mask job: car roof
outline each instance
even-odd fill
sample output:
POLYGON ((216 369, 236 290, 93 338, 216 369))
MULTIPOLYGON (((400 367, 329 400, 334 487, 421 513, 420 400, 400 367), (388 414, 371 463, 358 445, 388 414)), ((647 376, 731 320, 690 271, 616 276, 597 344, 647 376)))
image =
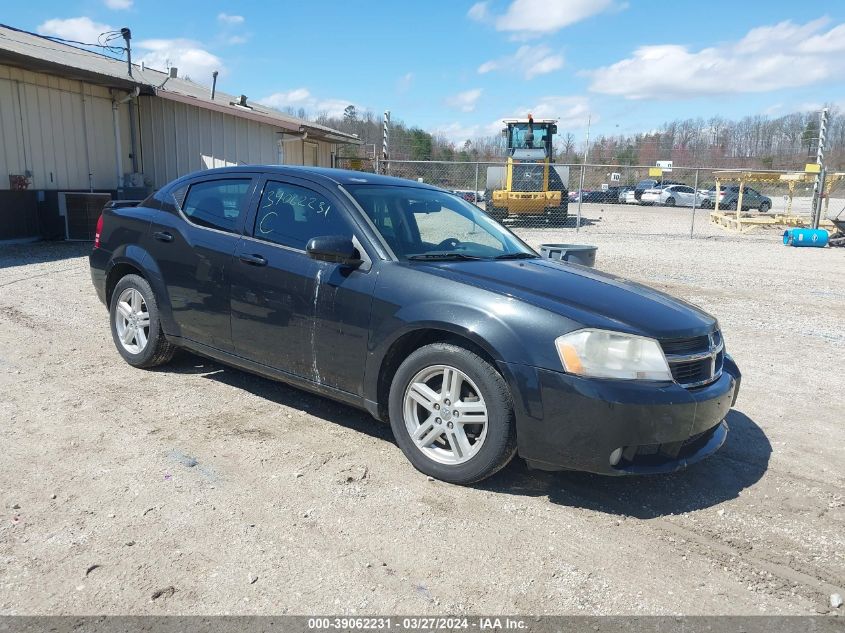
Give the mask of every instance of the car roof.
POLYGON ((176 182, 189 178, 244 173, 253 173, 276 174, 284 176, 303 177, 327 185, 352 185, 367 184, 383 186, 401 186, 440 190, 440 188, 413 180, 372 173, 341 169, 321 167, 278 165, 237 165, 218 168, 195 172, 182 177, 176 182))

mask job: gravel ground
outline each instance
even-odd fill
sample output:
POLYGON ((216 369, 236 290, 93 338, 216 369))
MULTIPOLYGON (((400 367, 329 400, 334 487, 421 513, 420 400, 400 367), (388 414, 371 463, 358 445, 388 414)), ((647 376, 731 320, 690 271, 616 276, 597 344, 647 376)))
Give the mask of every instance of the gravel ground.
POLYGON ((617 479, 578 473, 530 472, 519 460, 485 483, 467 489, 427 480, 407 463, 384 426, 355 410, 185 353, 161 371, 136 371, 123 362, 112 345, 105 311, 90 286, 85 245, 59 243, 0 248, 0 503, 0 614, 292 613, 835 614, 829 596, 845 592, 845 475, 842 458, 842 377, 845 372, 845 249, 798 249, 781 246, 779 232, 762 230, 740 236, 709 226, 700 212, 695 240, 688 239, 689 211, 584 205, 586 224, 576 236, 574 230, 517 229, 530 242, 579 242, 599 245, 597 267, 647 283, 700 305, 720 318, 728 347, 745 374, 728 441, 717 456, 672 476, 617 479))

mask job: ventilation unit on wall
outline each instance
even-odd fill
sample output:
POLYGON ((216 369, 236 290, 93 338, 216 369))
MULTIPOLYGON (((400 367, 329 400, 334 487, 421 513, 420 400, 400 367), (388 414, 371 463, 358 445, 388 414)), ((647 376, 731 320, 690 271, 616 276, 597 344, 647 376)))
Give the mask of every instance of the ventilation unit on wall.
POLYGON ((65 220, 66 233, 65 237, 69 240, 93 241, 96 229, 97 221, 104 207, 112 198, 111 194, 105 193, 93 193, 59 192, 59 211, 65 220))

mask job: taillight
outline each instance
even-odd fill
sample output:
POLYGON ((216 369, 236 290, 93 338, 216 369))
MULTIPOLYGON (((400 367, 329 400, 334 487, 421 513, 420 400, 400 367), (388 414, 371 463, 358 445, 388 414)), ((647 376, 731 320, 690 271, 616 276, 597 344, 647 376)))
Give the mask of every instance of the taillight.
POLYGON ((100 240, 103 227, 103 215, 101 214, 98 219, 96 225, 94 244, 94 248, 100 248, 100 240))

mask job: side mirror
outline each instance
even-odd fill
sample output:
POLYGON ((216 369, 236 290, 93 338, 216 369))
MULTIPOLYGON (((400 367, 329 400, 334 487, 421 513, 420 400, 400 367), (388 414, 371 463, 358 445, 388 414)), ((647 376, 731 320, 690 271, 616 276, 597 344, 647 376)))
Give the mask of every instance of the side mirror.
POLYGON ((307 254, 313 259, 320 261, 335 263, 353 267, 357 267, 361 265, 362 261, 358 250, 353 243, 353 239, 342 236, 320 236, 311 239, 307 244, 306 249, 307 254))

